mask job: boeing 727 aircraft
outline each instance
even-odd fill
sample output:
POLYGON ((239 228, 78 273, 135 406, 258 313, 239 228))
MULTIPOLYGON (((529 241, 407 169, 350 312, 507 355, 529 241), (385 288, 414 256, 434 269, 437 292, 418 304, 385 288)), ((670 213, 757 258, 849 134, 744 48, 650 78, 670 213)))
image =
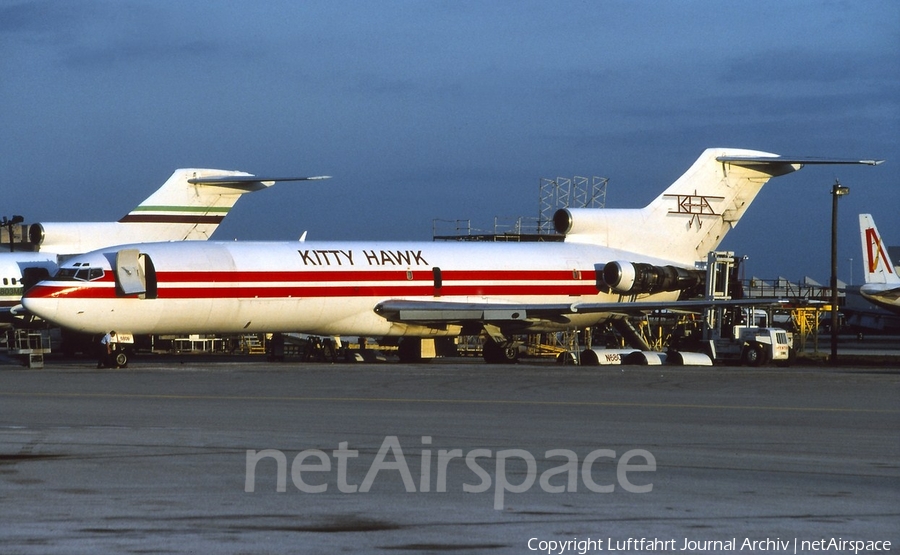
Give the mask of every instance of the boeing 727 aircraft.
POLYGON ((135 244, 104 249, 67 261, 56 276, 33 287, 22 300, 29 310, 64 327, 95 333, 113 329, 139 334, 186 333, 303 332, 316 335, 410 338, 486 334, 484 357, 492 363, 514 359, 518 350, 510 338, 515 334, 578 329, 645 309, 689 307, 678 297, 705 277, 695 264, 706 259, 740 218, 767 180, 815 163, 878 164, 873 160, 831 160, 783 157, 760 151, 716 148, 707 150, 679 179, 643 209, 560 209, 554 216, 555 230, 566 235, 564 242, 513 243, 359 242, 228 242, 135 244))
POLYGON ((123 243, 167 241, 207 240, 243 194, 267 188, 279 181, 294 181, 325 178, 325 176, 277 178, 258 177, 245 172, 211 169, 179 169, 156 191, 133 210, 116 222, 35 223, 28 227, 27 234, 33 251, 0 252, 0 307, 9 308, 20 304, 24 286, 34 285, 39 278, 48 277, 57 271, 59 257, 88 252, 99 248, 123 243))
POLYGON ((897 273, 875 224, 873 217, 869 214, 861 214, 859 218, 864 268, 865 284, 860 287, 860 294, 873 303, 896 313, 900 313, 900 278, 897 273))

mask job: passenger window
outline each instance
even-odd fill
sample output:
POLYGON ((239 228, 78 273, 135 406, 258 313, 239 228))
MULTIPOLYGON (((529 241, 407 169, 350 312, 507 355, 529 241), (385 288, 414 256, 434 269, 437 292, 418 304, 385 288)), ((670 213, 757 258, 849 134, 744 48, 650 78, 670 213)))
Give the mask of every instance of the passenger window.
POLYGON ((9 284, 8 282, 8 278, 3 278, 3 285, 7 285, 9 284))

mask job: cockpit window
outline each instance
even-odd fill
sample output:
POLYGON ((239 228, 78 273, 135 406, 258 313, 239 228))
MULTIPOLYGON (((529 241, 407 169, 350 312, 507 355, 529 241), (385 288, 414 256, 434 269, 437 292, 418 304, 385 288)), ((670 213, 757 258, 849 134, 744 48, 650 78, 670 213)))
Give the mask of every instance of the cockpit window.
POLYGON ((77 263, 71 268, 61 268, 56 274, 55 279, 62 281, 92 281, 101 278, 104 273, 102 268, 90 267, 88 263, 77 263))

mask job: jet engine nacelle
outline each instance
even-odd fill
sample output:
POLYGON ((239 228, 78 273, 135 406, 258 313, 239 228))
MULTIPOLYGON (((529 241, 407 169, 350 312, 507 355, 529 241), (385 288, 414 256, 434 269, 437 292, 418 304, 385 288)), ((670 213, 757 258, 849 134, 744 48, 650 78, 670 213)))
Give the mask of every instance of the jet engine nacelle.
POLYGON ((593 235, 606 236, 610 229, 620 229, 624 226, 634 225, 639 219, 639 210, 629 209, 593 209, 563 208, 556 211, 553 217, 554 229, 561 235, 593 235))
POLYGON ((29 240, 32 245, 36 247, 40 247, 44 240, 45 234, 43 226, 39 223, 34 223, 29 226, 28 230, 28 234, 29 240))
POLYGON ((645 263, 634 263, 626 261, 612 261, 605 265, 602 272, 604 281, 613 291, 623 294, 635 294, 685 290, 701 283, 703 279, 703 272, 681 268, 669 265, 665 266, 657 266, 645 263))

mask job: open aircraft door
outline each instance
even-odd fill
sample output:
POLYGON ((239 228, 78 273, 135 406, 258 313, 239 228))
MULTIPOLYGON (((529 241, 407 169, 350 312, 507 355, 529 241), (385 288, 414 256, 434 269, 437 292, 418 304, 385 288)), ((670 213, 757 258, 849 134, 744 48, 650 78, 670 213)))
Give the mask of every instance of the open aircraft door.
POLYGON ((118 293, 123 296, 138 295, 142 298, 155 298, 157 288, 155 271, 150 257, 136 249, 124 249, 116 253, 116 280, 118 293))

